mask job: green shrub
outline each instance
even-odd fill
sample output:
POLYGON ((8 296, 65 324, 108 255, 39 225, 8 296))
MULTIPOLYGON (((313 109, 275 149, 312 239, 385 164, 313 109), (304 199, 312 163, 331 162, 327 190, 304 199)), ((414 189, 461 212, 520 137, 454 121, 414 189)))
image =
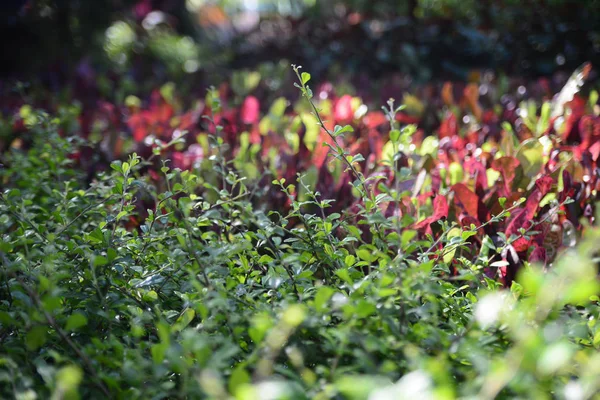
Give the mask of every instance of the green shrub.
MULTIPOLYGON (((296 188, 282 180, 273 181, 292 204, 288 215, 261 209, 256 187, 249 187, 221 153, 222 138, 211 137, 211 162, 220 181, 218 186, 191 172, 162 167, 166 191, 160 190, 141 172, 148 162, 133 154, 127 162, 114 162, 110 171, 98 174, 88 185, 85 175, 73 166, 78 143, 58 136, 57 121, 39 112, 29 133, 32 146, 27 150, 12 149, 1 172, 0 220, 2 276, 0 288, 0 397, 5 398, 129 398, 294 399, 507 398, 592 398, 600 389, 600 331, 597 326, 599 289, 593 257, 600 230, 586 226, 585 239, 558 260, 548 273, 527 264, 509 291, 484 274, 484 269, 501 267, 492 255, 503 250, 490 243, 473 255, 468 244, 479 228, 459 228, 443 221, 434 222, 438 235, 419 239, 411 221, 381 214, 378 205, 401 198, 391 187, 386 195, 375 195, 370 181, 352 166, 357 159, 331 140, 331 150, 355 174, 354 188, 363 205, 350 217, 325 212, 331 203, 309 187, 296 188), (301 202, 295 194, 301 189, 306 195, 301 202)), ((310 101, 309 75, 301 74, 299 87, 310 101)), ((506 218, 514 206, 509 204, 494 220, 506 218)), ((349 130, 340 126, 329 132, 332 138, 349 130)))

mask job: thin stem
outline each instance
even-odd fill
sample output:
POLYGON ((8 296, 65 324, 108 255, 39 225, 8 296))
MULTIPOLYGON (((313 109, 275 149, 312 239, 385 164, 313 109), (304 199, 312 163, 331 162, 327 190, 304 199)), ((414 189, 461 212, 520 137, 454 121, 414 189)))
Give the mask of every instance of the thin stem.
POLYGON ((83 210, 75 217, 64 226, 57 232, 56 236, 60 236, 61 235, 74 223, 82 216, 86 214, 87 212, 93 208, 103 204, 110 200, 115 195, 111 195, 106 198, 100 201, 99 203, 90 205, 83 210))
POLYGON ((104 395, 110 398, 110 392, 101 380, 92 362, 89 358, 70 338, 62 329, 50 313, 44 309, 38 296, 19 276, 17 279, 28 295, 34 302, 39 310, 42 312, 49 325, 53 327, 60 337, 77 355, 82 361, 84 365, 94 378, 94 382, 104 395))
MULTIPOLYGON (((127 179, 129 178, 126 176, 124 176, 124 180, 121 200, 119 210, 117 217, 120 215, 123 210, 126 198, 126 197, 128 186, 127 179)), ((115 219, 114 224, 111 233, 111 241, 109 242, 113 242, 117 226, 119 221, 115 219)))
MULTIPOLYGON (((314 103, 308 95, 307 88, 300 75, 299 71, 299 67, 294 66, 294 70, 299 80, 303 94, 307 99, 313 111, 313 113, 317 119, 318 125, 327 133, 331 140, 338 149, 339 150, 343 150, 337 143, 336 139, 334 135, 325 125, 314 103)), ((341 156, 338 158, 341 158, 352 172, 354 174, 355 178, 359 180, 365 195, 370 195, 370 200, 374 201, 373 195, 368 189, 363 175, 357 171, 353 164, 345 157, 341 156)))

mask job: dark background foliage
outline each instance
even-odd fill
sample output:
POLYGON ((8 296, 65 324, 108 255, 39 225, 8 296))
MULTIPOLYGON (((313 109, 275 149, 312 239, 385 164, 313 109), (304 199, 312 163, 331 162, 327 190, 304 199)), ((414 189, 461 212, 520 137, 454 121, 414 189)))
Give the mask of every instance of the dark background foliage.
POLYGON ((303 0, 242 2, 238 1, 128 0, 84 1, 78 0, 5 0, 0 7, 0 38, 2 50, 0 70, 3 76, 24 77, 55 73, 63 77, 75 66, 74 62, 85 56, 99 57, 102 53, 102 37, 107 27, 116 20, 141 20, 152 10, 160 10, 168 15, 168 23, 179 34, 189 36, 213 52, 200 54, 205 59, 224 57, 227 67, 253 67, 266 60, 291 59, 301 62, 317 76, 330 72, 340 64, 345 71, 366 73, 371 77, 398 71, 409 73, 417 80, 450 79, 467 80, 472 69, 489 68, 512 75, 529 76, 549 75, 557 70, 572 70, 585 61, 598 62, 600 54, 600 2, 559 0, 499 1, 412 0, 403 2, 391 1, 315 1, 303 0))

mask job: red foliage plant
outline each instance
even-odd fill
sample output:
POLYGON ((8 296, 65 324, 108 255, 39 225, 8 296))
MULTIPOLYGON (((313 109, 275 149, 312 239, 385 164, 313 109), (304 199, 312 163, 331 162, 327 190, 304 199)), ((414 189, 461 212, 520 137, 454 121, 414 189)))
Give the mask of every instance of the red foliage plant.
MULTIPOLYGON (((414 104, 395 115, 395 122, 401 126, 416 124, 411 143, 402 148, 396 166, 410 170, 412 177, 396 184, 403 195, 398 203, 381 202, 385 215, 410 216, 413 222, 405 227, 416 230, 421 237, 429 234, 440 235, 433 227, 440 220, 456 223, 464 229, 485 225, 472 240, 479 241, 484 232, 497 242, 506 246, 504 257, 507 262, 502 274, 508 284, 523 260, 550 265, 560 246, 571 245, 563 237, 566 231, 580 232, 582 217, 594 223, 594 206, 600 186, 597 163, 600 155, 600 119, 597 106, 576 93, 569 101, 560 104, 564 109, 544 125, 541 116, 532 116, 534 124, 528 124, 516 111, 516 99, 506 94, 500 104, 484 105, 476 86, 469 85, 462 91, 454 91, 452 84, 447 83, 439 91, 440 99, 429 99, 444 107, 432 116, 424 104, 414 104), (487 221, 502 212, 501 200, 508 206, 523 196, 527 201, 512 210, 508 219, 487 221), (532 126, 537 124, 544 129, 534 132, 532 126), (515 132, 507 131, 507 123, 515 132)), ((168 98, 159 90, 153 90, 146 102, 132 101, 123 106, 105 101, 98 101, 95 109, 84 108, 79 115, 79 126, 85 135, 93 130, 96 122, 103 121, 104 132, 126 132, 133 144, 128 147, 148 156, 158 145, 164 158, 171 160, 173 166, 183 169, 199 168, 212 151, 207 145, 207 135, 222 136, 226 158, 258 180, 263 170, 297 185, 297 173, 312 176, 310 183, 322 197, 335 200, 329 212, 354 212, 360 201, 350 188, 355 176, 329 157, 329 148, 321 145, 332 140, 325 132, 312 125, 311 117, 299 104, 272 109, 265 113, 264 101, 254 94, 241 97, 231 96, 227 89, 212 93, 218 97, 220 106, 212 109, 207 101, 196 99, 195 106, 184 108, 182 99, 168 98), (167 148, 159 147, 187 132, 185 144, 167 148)), ((360 154, 364 157, 354 165, 367 177, 377 177, 369 187, 379 195, 381 184, 394 190, 395 170, 383 162, 390 156, 389 118, 380 111, 369 111, 359 98, 348 95, 336 96, 334 87, 327 83, 319 86, 322 117, 327 127, 351 125, 355 132, 335 139, 353 155, 360 154)), ((290 201, 273 188, 261 199, 269 209, 288 208, 290 201)), ((11 121, 13 132, 23 132, 25 118, 15 112, 11 121)), ((538 84, 543 94, 548 92, 549 81, 540 80, 538 84)), ((121 141, 119 147, 111 150, 114 157, 121 156, 123 145, 121 141)), ((159 181, 160 175, 150 170, 150 176, 159 181)))

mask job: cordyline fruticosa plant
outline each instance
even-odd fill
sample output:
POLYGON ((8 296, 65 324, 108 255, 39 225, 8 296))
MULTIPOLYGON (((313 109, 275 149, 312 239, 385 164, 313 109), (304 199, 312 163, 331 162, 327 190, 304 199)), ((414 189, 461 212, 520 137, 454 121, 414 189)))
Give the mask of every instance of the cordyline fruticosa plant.
MULTIPOLYGON (((418 125, 404 125, 407 111, 390 100, 382 112, 364 112, 356 99, 340 97, 335 103, 318 102, 309 86, 310 75, 295 67, 302 97, 292 114, 282 99, 261 120, 254 100, 245 99, 246 132, 241 134, 237 111, 228 111, 217 91, 210 91, 192 131, 174 133, 184 115, 176 115, 162 93, 153 105, 171 116, 143 126, 144 151, 110 163, 107 171, 86 171, 86 142, 60 134, 73 120, 70 113, 55 117, 31 107, 21 109, 22 147, 13 145, 2 157, 0 209, 0 254, 2 281, 0 292, 0 396, 10 398, 141 398, 278 399, 517 398, 591 398, 599 392, 600 346, 596 245, 600 232, 594 225, 596 110, 572 99, 565 123, 559 121, 565 101, 541 106, 514 134, 507 125, 499 141, 474 132, 459 132, 455 114, 461 106, 449 101, 437 138, 423 136, 418 125), (198 138, 197 165, 175 165, 164 156, 189 153, 189 138, 198 138), (346 193, 331 199, 335 184, 346 193)), ((131 98, 131 117, 145 111, 131 98)), ((467 105, 478 122, 477 105, 467 105)))

